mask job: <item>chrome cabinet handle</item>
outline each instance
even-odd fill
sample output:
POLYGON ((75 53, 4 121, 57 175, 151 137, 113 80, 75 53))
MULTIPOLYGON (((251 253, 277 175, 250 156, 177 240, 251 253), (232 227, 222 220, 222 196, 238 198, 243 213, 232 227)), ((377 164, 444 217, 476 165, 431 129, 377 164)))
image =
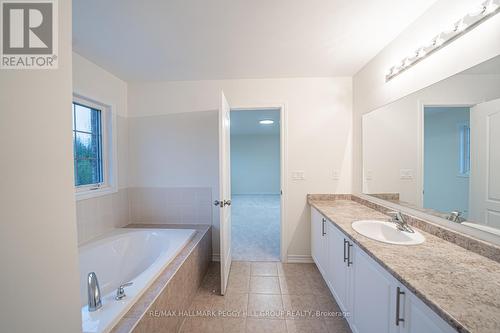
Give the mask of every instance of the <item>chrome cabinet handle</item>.
POLYGON ((214 203, 215 206, 221 206, 222 202, 218 200, 215 200, 214 203))
POLYGON ((401 291, 400 287, 397 287, 396 302, 396 314, 395 323, 398 327, 400 322, 404 322, 404 318, 400 318, 400 297, 401 295, 405 295, 405 291, 401 291))
POLYGON ((351 247, 353 246, 348 240, 347 242, 347 246, 348 244, 347 251, 347 265, 348 267, 352 265, 353 263, 351 259, 351 247))
POLYGON ((324 218, 322 218, 322 236, 326 235, 325 228, 326 219, 324 218))
POLYGON ((343 252, 344 264, 348 259, 348 258, 346 254, 346 244, 348 244, 348 241, 344 238, 343 252))
POLYGON ((222 204, 222 206, 230 206, 231 204, 231 200, 224 200, 222 204))

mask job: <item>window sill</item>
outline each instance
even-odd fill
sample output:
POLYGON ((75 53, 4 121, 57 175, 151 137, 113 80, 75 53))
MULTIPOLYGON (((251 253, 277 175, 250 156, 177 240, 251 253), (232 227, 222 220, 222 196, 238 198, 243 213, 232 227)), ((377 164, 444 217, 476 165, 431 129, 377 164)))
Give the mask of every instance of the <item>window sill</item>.
POLYGON ((112 187, 104 187, 97 189, 93 190, 89 190, 79 191, 75 192, 75 197, 76 201, 88 199, 107 195, 112 194, 117 192, 116 188, 112 187))

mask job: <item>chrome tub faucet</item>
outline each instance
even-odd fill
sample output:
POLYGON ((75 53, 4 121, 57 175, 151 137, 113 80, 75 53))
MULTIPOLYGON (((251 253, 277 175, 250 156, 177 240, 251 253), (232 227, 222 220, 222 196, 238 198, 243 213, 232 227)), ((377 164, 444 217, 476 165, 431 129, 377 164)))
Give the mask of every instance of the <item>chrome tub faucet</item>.
POLYGON ((91 312, 95 311, 101 308, 102 307, 101 294, 98 281, 97 276, 95 272, 92 272, 88 274, 87 282, 88 292, 88 311, 91 312))

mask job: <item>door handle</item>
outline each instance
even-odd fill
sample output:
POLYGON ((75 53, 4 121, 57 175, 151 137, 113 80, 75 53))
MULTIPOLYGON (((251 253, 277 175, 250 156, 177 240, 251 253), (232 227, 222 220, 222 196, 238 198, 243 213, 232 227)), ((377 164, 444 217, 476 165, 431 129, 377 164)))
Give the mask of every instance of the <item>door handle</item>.
POLYGON ((322 218, 322 236, 326 235, 325 228, 326 219, 324 218, 322 218))
POLYGON ((397 287, 396 302, 396 314, 395 323, 398 327, 400 322, 404 322, 404 318, 400 318, 400 297, 401 295, 405 295, 405 291, 401 291, 400 287, 397 287))
POLYGON ((231 204, 231 200, 224 200, 222 204, 220 205, 225 206, 230 206, 231 204))
POLYGON ((223 207, 223 202, 219 201, 220 200, 215 200, 214 203, 215 206, 218 206, 223 207))
POLYGON ((347 242, 347 246, 348 244, 347 251, 347 265, 348 267, 352 265, 354 263, 351 260, 351 247, 353 246, 348 240, 347 242))

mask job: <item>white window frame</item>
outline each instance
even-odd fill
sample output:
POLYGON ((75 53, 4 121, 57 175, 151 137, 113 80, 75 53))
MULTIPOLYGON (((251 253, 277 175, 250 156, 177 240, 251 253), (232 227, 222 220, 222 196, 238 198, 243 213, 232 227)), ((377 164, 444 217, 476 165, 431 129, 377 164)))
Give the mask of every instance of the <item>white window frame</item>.
POLYGON ((73 98, 72 102, 93 108, 101 111, 101 122, 102 156, 103 182, 98 184, 92 184, 79 186, 75 186, 75 200, 83 200, 110 194, 117 192, 117 188, 116 137, 116 116, 113 111, 111 106, 77 94, 73 94, 73 98))

